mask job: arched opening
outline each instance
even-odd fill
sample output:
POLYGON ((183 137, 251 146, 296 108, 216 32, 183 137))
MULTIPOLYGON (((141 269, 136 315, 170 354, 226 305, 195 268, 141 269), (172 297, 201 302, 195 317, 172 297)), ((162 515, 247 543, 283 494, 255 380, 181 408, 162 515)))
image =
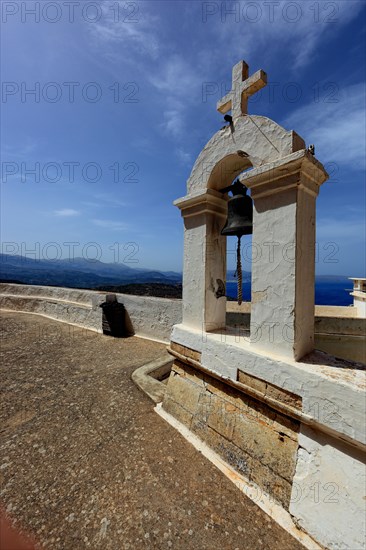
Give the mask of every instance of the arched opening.
MULTIPOLYGON (((250 320, 252 269, 252 234, 242 235, 240 239, 240 254, 241 264, 237 265, 238 243, 238 236, 222 236, 221 232, 225 225, 225 218, 218 214, 216 221, 218 225, 216 236, 216 261, 220 263, 220 257, 223 264, 221 271, 223 278, 223 285, 219 288, 214 287, 216 296, 226 296, 225 315, 225 323, 219 328, 213 323, 213 330, 233 331, 240 337, 249 337, 250 320), (237 305, 239 295, 241 306, 237 305), (224 239, 223 245, 219 243, 224 239)), ((220 193, 227 202, 233 194, 222 190, 230 186, 242 176, 254 168, 249 156, 243 151, 238 151, 234 154, 230 154, 222 158, 214 167, 208 177, 207 188, 220 193)), ((214 271, 220 272, 215 263, 214 271)), ((247 196, 250 196, 250 190, 247 188, 247 196)), ((220 284, 220 279, 216 279, 216 283, 220 284)))
POLYGON ((254 167, 248 155, 245 151, 239 150, 234 154, 230 154, 221 159, 213 168, 207 182, 207 188, 219 191, 223 188, 228 186, 242 173, 254 167))
MULTIPOLYGON (((231 185, 243 175, 253 169, 253 166, 249 159, 243 151, 241 154, 229 155, 218 162, 212 172, 208 181, 215 185, 215 189, 219 191, 231 185)), ((238 296, 238 282, 239 278, 237 260, 237 252, 238 238, 235 236, 226 236, 226 297, 228 301, 236 301, 238 296)), ((251 272, 252 250, 252 234, 249 235, 243 235, 240 240, 242 275, 242 290, 243 302, 251 303, 251 272)), ((229 193, 224 193, 225 198, 230 198, 229 193)), ((246 195, 250 196, 249 188, 246 195)))
MULTIPOLYGON (((241 235, 240 241, 236 236, 226 235, 226 275, 225 290, 227 303, 226 304, 226 326, 225 331, 234 332, 238 338, 250 336, 250 319, 251 297, 252 273, 252 256, 253 252, 252 241, 252 234, 241 235), (238 264, 238 250, 240 242, 240 260, 238 264)), ((244 170, 240 172, 231 184, 240 179, 243 174, 253 169, 251 165, 244 170)), ((247 195, 250 196, 250 190, 247 188, 247 195)))
MULTIPOLYGON (((239 150, 234 154, 230 154, 221 159, 214 167, 208 179, 207 188, 219 191, 233 184, 240 176, 254 168, 249 156, 244 150, 239 150)), ((236 300, 238 291, 237 257, 237 238, 228 235, 226 243, 226 296, 228 301, 232 301, 236 300)), ((251 265, 252 243, 252 235, 246 235, 241 238, 241 255, 243 270, 243 282, 242 286, 243 294, 243 301, 251 303, 251 265)), ((225 193, 225 197, 229 197, 228 193, 225 193)), ((246 194, 250 195, 249 189, 246 194)))

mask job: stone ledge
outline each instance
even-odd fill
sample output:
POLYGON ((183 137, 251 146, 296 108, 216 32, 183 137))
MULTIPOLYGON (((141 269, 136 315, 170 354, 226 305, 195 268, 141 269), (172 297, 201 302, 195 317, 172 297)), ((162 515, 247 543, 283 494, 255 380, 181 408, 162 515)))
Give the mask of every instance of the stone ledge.
MULTIPOLYGON (((357 310, 354 306, 337 306, 315 305, 315 317, 345 318, 359 318, 357 310)), ((243 314, 251 312, 251 302, 244 302, 240 305, 233 301, 227 301, 226 309, 228 313, 234 313, 243 314)))
POLYGON ((302 400, 301 396, 299 396, 282 388, 253 376, 246 373, 238 369, 238 376, 237 380, 241 383, 260 391, 265 395, 267 395, 278 401, 280 401, 293 407, 301 411, 302 409, 302 400))
POLYGON ((200 361, 201 357, 201 353, 197 351, 187 347, 171 341, 170 346, 171 349, 187 357, 196 361, 200 361))
POLYGON ((132 373, 131 378, 134 383, 155 403, 159 403, 163 401, 166 390, 166 385, 158 379, 172 371, 171 370, 172 362, 168 355, 166 355, 160 358, 140 367, 132 373))

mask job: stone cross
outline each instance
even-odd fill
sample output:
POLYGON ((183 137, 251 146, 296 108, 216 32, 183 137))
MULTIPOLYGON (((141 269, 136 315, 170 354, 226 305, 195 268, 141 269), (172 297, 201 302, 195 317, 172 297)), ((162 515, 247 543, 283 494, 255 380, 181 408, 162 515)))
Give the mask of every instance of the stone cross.
POLYGON ((259 70, 250 77, 248 77, 249 72, 249 68, 245 61, 241 61, 233 67, 232 76, 232 90, 217 103, 217 109, 220 113, 224 114, 231 110, 233 119, 236 119, 241 116, 247 114, 248 98, 262 88, 267 85, 267 75, 263 70, 259 70))

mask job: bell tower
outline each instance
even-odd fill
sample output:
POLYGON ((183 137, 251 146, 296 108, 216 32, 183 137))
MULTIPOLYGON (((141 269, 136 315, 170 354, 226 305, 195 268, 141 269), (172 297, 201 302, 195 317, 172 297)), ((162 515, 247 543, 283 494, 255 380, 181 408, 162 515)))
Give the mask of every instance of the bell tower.
MULTIPOLYGON (((199 155, 187 183, 187 196, 174 202, 182 212, 185 230, 183 286, 183 326, 207 333, 216 330, 226 331, 226 298, 219 290, 226 282, 226 240, 227 228, 222 231, 228 216, 228 190, 232 189, 238 194, 229 200, 229 212, 231 219, 234 214, 231 207, 242 205, 238 193, 243 194, 243 185, 250 191, 253 202, 253 243, 262 252, 252 265, 252 284, 250 348, 268 350, 297 360, 313 350, 314 344, 315 212, 315 202, 320 186, 329 177, 323 167, 305 147, 304 141, 293 131, 288 132, 274 122, 264 117, 248 115, 247 98, 266 84, 266 74, 260 70, 248 79, 248 66, 243 61, 234 66, 232 91, 217 104, 221 113, 232 112, 232 122, 214 135, 199 155), (239 178, 232 188, 228 186, 235 178, 239 178), (250 165, 253 170, 245 171, 250 165), (271 255, 264 253, 271 249, 271 255)), ((240 271, 240 241, 237 256, 240 271)), ((239 235, 230 229, 229 234, 239 235)))
MULTIPOLYGON (((261 495, 267 495, 292 515, 302 527, 327 547, 337 547, 347 541, 348 547, 358 547, 358 535, 348 529, 355 515, 360 519, 364 503, 359 481, 364 470, 360 457, 365 448, 364 419, 364 400, 360 398, 361 380, 357 366, 342 368, 342 361, 314 349, 315 212, 316 200, 320 187, 328 178, 325 169, 294 131, 288 131, 266 117, 249 115, 247 101, 249 96, 266 84, 266 74, 260 70, 248 79, 248 67, 244 61, 234 66, 232 91, 217 104, 221 114, 230 112, 229 123, 212 137, 197 158, 187 183, 187 195, 174 203, 181 211, 184 223, 183 322, 173 327, 169 351, 174 359, 163 402, 158 412, 175 426, 179 423, 190 431, 218 454, 224 471, 233 468, 232 478, 256 485, 261 495), (252 241, 259 253, 252 263, 250 331, 238 331, 236 326, 226 324, 226 235, 234 234, 240 237, 252 225, 244 203, 253 200, 252 241), (315 485, 327 487, 337 479, 337 504, 330 506, 324 498, 315 507, 308 497, 315 485), (250 191, 251 199, 245 197, 244 187, 250 191), (229 199, 228 192, 231 188, 234 196, 229 199), (339 524, 343 535, 337 535, 339 524)), ((236 310, 239 317, 244 310, 243 303, 236 310)))

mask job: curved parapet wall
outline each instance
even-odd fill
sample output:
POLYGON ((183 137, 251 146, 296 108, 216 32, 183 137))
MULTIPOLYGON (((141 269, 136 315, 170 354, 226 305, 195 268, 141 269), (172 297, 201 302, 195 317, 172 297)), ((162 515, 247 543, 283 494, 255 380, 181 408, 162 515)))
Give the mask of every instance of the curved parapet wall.
MULTIPOLYGON (((68 288, 1 283, 0 288, 0 309, 33 313, 102 333, 102 311, 99 306, 105 299, 106 293, 68 288)), ((344 359, 363 362, 365 358, 365 328, 366 320, 358 318, 356 308, 348 307, 315 306, 315 328, 316 348, 344 359)), ((168 342, 173 325, 181 322, 182 300, 117 294, 118 301, 124 304, 130 324, 129 328, 135 335, 168 342)), ((250 322, 250 303, 244 304, 240 308, 233 302, 227 302, 226 324, 241 330, 249 330, 250 322)))
MULTIPOLYGON (((55 287, 11 284, 1 283, 0 288, 0 309, 33 313, 91 330, 102 332, 102 309, 98 306, 105 301, 106 293, 84 290, 55 287)), ((135 335, 165 342, 169 341, 172 326, 181 321, 181 300, 136 296, 121 294, 116 294, 118 301, 124 304, 127 314, 127 329, 135 335)))

